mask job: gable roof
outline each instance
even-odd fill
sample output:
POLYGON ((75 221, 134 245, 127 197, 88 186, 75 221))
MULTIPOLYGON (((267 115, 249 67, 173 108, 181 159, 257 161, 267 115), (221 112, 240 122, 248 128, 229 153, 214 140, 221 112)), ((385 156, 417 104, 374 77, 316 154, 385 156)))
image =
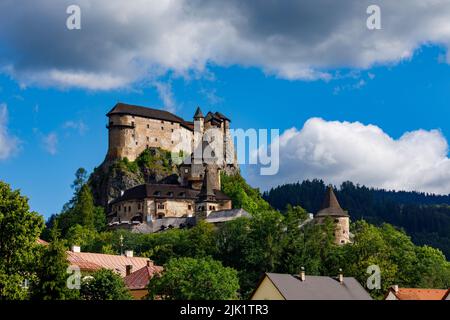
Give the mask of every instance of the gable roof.
POLYGON ((302 281, 298 278, 290 274, 266 273, 265 276, 268 277, 283 297, 287 300, 373 300, 370 296, 354 277, 344 277, 344 280, 342 284, 336 280, 330 277, 320 276, 306 276, 305 281, 302 281))
POLYGON ((67 251, 68 260, 71 265, 75 265, 79 267, 82 271, 95 271, 103 268, 112 270, 118 272, 123 278, 126 274, 126 265, 132 265, 134 270, 139 269, 147 265, 148 258, 140 257, 129 257, 118 255, 102 254, 98 253, 78 252, 67 251))
POLYGON ((36 243, 41 245, 48 246, 49 244, 48 242, 39 238, 36 240, 36 243))
POLYGON ((251 215, 245 210, 241 208, 239 209, 234 209, 224 210, 214 211, 209 214, 206 218, 206 221, 212 223, 216 223, 228 221, 233 220, 240 217, 251 218, 251 215))
POLYGON ((388 289, 400 300, 445 300, 450 290, 444 289, 437 289, 415 288, 400 288, 396 291, 392 288, 388 289))
POLYGON ((147 118, 162 120, 166 121, 175 122, 192 131, 193 124, 167 111, 163 110, 146 107, 134 105, 127 104, 119 102, 107 113, 108 117, 112 115, 129 115, 147 118))
POLYGON ((330 184, 327 188, 327 189, 321 208, 318 212, 316 216, 319 217, 327 216, 342 217, 349 217, 348 213, 343 210, 340 205, 337 199, 333 190, 333 188, 330 184))
POLYGON ((124 278, 124 282, 129 290, 135 290, 144 289, 147 287, 150 280, 154 275, 159 273, 163 271, 163 267, 159 266, 155 266, 153 263, 149 263, 149 264, 134 272, 128 275, 124 278))

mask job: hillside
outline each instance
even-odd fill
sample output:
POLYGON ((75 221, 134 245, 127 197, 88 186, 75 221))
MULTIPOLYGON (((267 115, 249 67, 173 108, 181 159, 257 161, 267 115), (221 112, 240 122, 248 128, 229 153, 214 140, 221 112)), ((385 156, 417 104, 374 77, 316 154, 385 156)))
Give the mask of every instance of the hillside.
MULTIPOLYGON (((351 182, 345 182, 335 191, 342 207, 349 212, 352 221, 363 219, 371 223, 379 225, 384 222, 403 228, 412 238, 415 243, 419 245, 426 244, 438 248, 443 251, 447 258, 450 259, 450 195, 437 195, 415 192, 397 191, 369 188, 364 186, 356 185, 351 182)), ((326 186, 322 180, 306 181, 300 183, 288 184, 276 187, 263 194, 263 198, 275 208, 283 211, 288 204, 301 206, 311 213, 316 213, 320 207, 326 186)))

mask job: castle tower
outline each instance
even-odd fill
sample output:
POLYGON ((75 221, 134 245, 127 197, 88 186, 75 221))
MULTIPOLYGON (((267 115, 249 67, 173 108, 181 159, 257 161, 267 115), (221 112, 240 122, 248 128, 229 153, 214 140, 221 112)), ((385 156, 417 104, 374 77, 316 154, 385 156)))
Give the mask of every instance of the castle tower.
POLYGON ((332 219, 335 226, 335 243, 339 245, 345 244, 350 242, 349 231, 349 216, 347 212, 342 209, 334 193, 332 185, 329 185, 326 192, 321 208, 318 212, 314 218, 316 222, 320 224, 324 223, 325 219, 328 218, 332 219))
POLYGON ((214 170, 218 171, 208 165, 205 168, 203 181, 201 190, 196 201, 196 215, 197 219, 205 219, 212 211, 216 211, 218 206, 214 189, 215 184, 214 179, 214 170))

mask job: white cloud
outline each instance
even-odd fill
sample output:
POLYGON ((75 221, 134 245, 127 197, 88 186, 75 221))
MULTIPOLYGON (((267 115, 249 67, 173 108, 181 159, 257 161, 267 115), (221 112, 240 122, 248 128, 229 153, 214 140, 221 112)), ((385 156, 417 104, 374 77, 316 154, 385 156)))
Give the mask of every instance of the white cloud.
POLYGON ((81 135, 83 135, 88 129, 87 125, 83 122, 85 121, 80 120, 76 121, 71 120, 64 122, 62 127, 65 129, 70 129, 75 130, 81 135))
POLYGON ((12 135, 8 131, 8 110, 6 104, 0 104, 0 161, 8 158, 11 156, 18 150, 20 142, 18 138, 12 135))
POLYGON ((52 132, 42 137, 42 141, 44 149, 50 154, 52 155, 56 155, 57 151, 58 139, 58 137, 56 133, 52 132))
POLYGON ((280 137, 280 170, 277 175, 264 177, 255 175, 256 170, 251 170, 250 180, 255 184, 265 188, 283 183, 300 181, 305 179, 320 178, 328 182, 336 184, 348 180, 369 186, 400 190, 414 190, 446 194, 450 193, 450 160, 448 156, 448 144, 445 138, 439 130, 418 130, 404 133, 399 139, 392 138, 379 127, 372 125, 365 125, 359 122, 326 121, 320 118, 312 118, 306 121, 301 131, 294 128, 285 131, 280 137))
POLYGON ((154 85, 156 87, 158 94, 164 105, 164 109, 171 112, 175 112, 176 107, 176 103, 174 98, 173 95, 172 88, 170 84, 170 83, 155 82, 154 85))
MULTIPOLYGON (((65 28, 66 9, 73 1, 67 0, 6 1, 0 2, 0 12, 9 19, 0 19, 0 68, 24 85, 36 85, 89 88, 95 90, 104 90, 124 87, 143 79, 151 80, 170 71, 174 74, 207 73, 209 65, 236 65, 256 67, 271 75, 290 80, 328 80, 334 77, 334 70, 341 67, 368 68, 376 64, 391 64, 411 57, 420 45, 431 43, 448 47, 450 43, 450 0, 380 0, 376 2, 381 8, 382 30, 368 30, 366 26, 366 9, 374 1, 364 0, 335 1, 331 0, 242 1, 196 0, 140 0, 130 1, 108 0, 77 0, 82 12, 82 29, 69 31, 65 28)), ((446 61, 450 61, 448 53, 446 61)))

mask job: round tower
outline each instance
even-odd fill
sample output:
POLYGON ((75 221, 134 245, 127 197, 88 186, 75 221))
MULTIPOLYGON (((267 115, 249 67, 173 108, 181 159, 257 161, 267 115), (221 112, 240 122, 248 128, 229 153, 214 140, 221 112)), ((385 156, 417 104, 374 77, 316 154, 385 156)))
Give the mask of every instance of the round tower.
POLYGON ((350 242, 349 229, 349 216, 347 212, 342 209, 334 193, 332 185, 329 185, 326 192, 325 197, 323 201, 322 206, 314 218, 318 224, 323 224, 326 218, 332 219, 335 226, 335 244, 342 245, 350 242))

